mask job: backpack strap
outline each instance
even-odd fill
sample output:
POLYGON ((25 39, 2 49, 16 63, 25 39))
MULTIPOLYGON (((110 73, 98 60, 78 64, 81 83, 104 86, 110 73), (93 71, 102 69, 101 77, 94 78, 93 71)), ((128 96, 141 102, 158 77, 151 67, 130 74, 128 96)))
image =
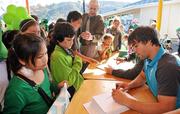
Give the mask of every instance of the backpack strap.
MULTIPOLYGON (((41 87, 38 87, 38 92, 43 99, 49 107, 51 107, 54 101, 53 99, 49 97, 41 87)), ((18 78, 19 77, 28 83, 30 86, 35 87, 36 85, 37 84, 33 81, 20 74, 17 74, 18 78)))

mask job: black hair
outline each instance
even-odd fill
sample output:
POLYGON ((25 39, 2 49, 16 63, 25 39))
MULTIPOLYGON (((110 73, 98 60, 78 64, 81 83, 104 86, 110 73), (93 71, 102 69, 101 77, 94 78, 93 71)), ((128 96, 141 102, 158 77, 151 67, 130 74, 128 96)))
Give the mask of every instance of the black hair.
POLYGON ((32 15, 30 16, 38 22, 39 18, 35 15, 32 15))
POLYGON ((112 22, 113 22, 112 18, 110 21, 109 19, 109 25, 110 27, 112 22))
POLYGON ((128 40, 128 44, 131 45, 136 43, 137 42, 141 42, 145 44, 149 41, 151 41, 153 45, 159 46, 160 45, 157 34, 157 31, 156 31, 150 27, 148 26, 143 26, 136 28, 129 36, 128 40))
POLYGON ((22 21, 21 20, 20 27, 20 31, 24 32, 25 31, 31 26, 36 25, 37 24, 38 26, 37 20, 36 22, 34 19, 26 19, 22 21))
POLYGON ((56 23, 60 22, 58 23, 62 22, 66 22, 66 20, 62 18, 58 18, 56 22, 56 23))
POLYGON ((54 28, 55 24, 53 21, 51 24, 49 24, 48 28, 50 32, 53 28, 54 28))
POLYGON ((82 19, 82 15, 77 11, 73 11, 69 12, 69 13, 67 17, 67 22, 70 22, 71 24, 71 21, 76 21, 80 19, 82 19))
POLYGON ((23 66, 19 61, 19 60, 23 60, 24 62, 29 64, 30 60, 31 62, 35 67, 35 58, 39 52, 40 50, 41 43, 44 42, 43 38, 40 37, 32 33, 27 33, 25 34, 18 34, 16 35, 11 48, 9 49, 8 56, 8 63, 10 67, 10 68, 13 72, 15 75, 19 69, 23 66))
POLYGON ((4 32, 2 36, 2 41, 8 50, 11 46, 12 44, 12 40, 13 41, 16 34, 18 34, 19 31, 17 30, 9 30, 5 32, 4 32))
POLYGON ((53 38, 56 42, 59 41, 60 42, 64 41, 65 36, 66 37, 73 38, 73 37, 75 34, 74 28, 73 27, 70 23, 66 22, 62 23, 56 23, 54 28, 53 35, 52 33, 53 38))

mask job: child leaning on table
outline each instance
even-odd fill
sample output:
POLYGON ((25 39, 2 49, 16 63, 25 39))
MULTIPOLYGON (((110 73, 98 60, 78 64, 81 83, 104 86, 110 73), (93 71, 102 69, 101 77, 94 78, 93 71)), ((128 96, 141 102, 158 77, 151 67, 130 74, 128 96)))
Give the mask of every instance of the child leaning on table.
POLYGON ((98 59, 101 60, 109 58, 112 54, 112 48, 113 36, 110 34, 105 34, 103 37, 103 41, 101 45, 97 47, 98 55, 98 59))

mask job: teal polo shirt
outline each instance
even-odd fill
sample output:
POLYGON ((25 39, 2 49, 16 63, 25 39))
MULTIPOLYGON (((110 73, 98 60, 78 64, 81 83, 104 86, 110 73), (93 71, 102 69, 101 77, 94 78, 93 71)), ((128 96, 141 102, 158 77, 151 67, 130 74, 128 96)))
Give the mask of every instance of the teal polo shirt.
POLYGON ((146 59, 144 65, 144 70, 146 78, 147 83, 154 96, 157 97, 158 95, 171 96, 176 96, 177 98, 176 104, 176 108, 179 108, 180 106, 180 61, 179 57, 176 57, 166 53, 164 49, 161 46, 159 50, 153 60, 146 59))

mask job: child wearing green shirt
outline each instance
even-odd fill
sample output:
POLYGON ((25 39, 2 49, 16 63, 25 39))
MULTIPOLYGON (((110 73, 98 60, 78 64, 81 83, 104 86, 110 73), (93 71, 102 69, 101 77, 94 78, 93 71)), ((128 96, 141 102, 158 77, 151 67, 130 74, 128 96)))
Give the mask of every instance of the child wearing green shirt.
POLYGON ((49 105, 43 97, 39 92, 39 88, 41 88, 48 97, 48 98, 52 99, 53 98, 52 94, 52 90, 51 87, 54 87, 54 90, 59 88, 62 87, 62 83, 57 84, 59 85, 54 86, 54 84, 49 81, 48 77, 47 66, 47 62, 48 58, 47 55, 47 51, 45 42, 41 37, 37 36, 34 34, 18 34, 13 42, 12 46, 9 50, 8 59, 7 59, 11 69, 14 75, 10 81, 7 89, 5 95, 5 99, 3 113, 6 114, 45 114, 47 113, 49 109, 49 105), (28 80, 35 83, 35 86, 33 86, 26 80, 28 80))
MULTIPOLYGON (((66 22, 62 23, 56 23, 55 27, 54 28, 54 32, 53 37, 56 42, 57 46, 56 44, 55 49, 51 56, 50 62, 50 66, 53 79, 56 83, 58 83, 64 80, 67 80, 68 84, 73 87, 77 91, 79 88, 84 79, 80 73, 80 71, 82 67, 82 61, 80 57, 79 56, 75 56, 71 50, 71 46, 72 47, 75 34, 75 33, 74 29, 72 25, 66 22)), ((71 91, 70 92, 71 94, 71 91)))

